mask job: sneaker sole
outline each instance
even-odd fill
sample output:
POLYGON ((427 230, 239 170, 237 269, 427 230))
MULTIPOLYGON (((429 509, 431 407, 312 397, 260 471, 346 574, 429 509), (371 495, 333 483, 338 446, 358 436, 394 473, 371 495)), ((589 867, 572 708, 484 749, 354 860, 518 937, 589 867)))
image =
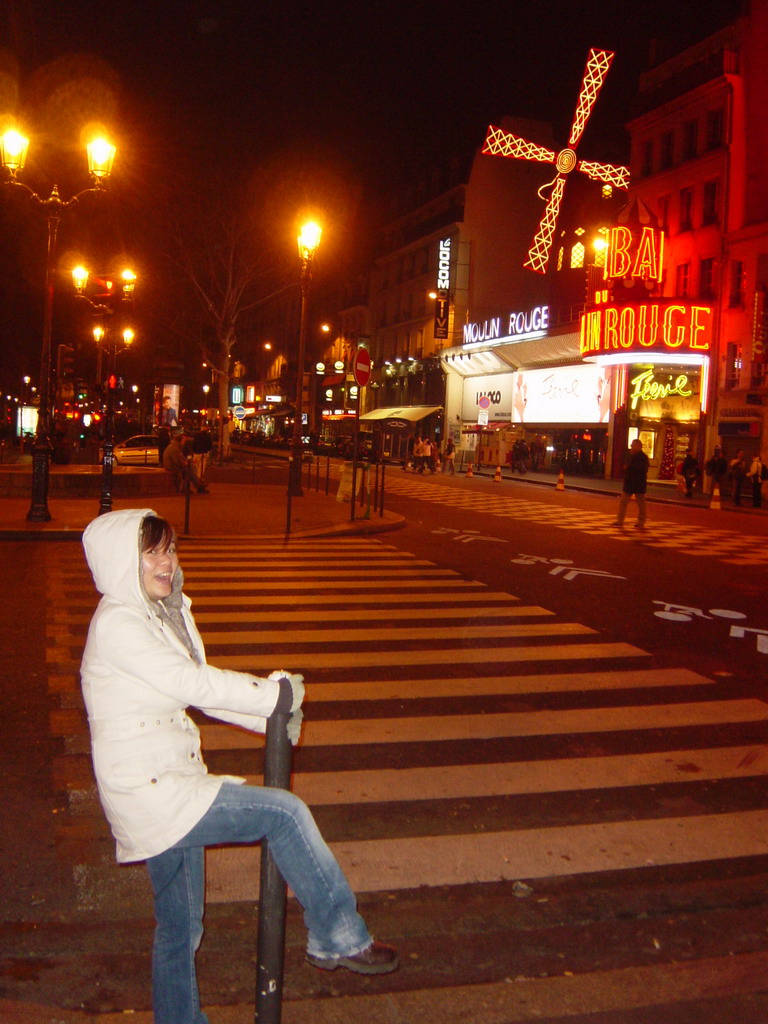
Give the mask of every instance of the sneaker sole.
POLYGON ((387 963, 376 965, 365 965, 348 958, 316 958, 308 955, 305 960, 313 966, 326 971, 333 971, 340 967, 344 968, 354 973, 369 975, 391 973, 399 968, 399 958, 387 963))

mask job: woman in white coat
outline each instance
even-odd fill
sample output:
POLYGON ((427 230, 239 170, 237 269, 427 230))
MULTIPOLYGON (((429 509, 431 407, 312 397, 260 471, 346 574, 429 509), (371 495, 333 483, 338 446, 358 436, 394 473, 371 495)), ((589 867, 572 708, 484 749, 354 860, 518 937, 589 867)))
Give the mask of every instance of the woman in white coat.
POLYGON ((81 667, 82 686, 91 731, 93 762, 101 801, 116 841, 118 862, 145 860, 154 891, 157 924, 153 952, 153 1001, 155 1024, 208 1024, 200 1009, 194 961, 203 931, 205 845, 254 842, 266 838, 279 869, 304 908, 308 931, 307 960, 329 971, 341 966, 358 973, 385 973, 399 966, 395 948, 373 941, 356 909, 355 897, 306 806, 289 791, 243 785, 244 779, 209 775, 202 759, 198 728, 185 712, 190 705, 222 720, 262 733, 272 712, 292 712, 288 733, 296 743, 301 725, 302 677, 279 671, 265 679, 209 666, 185 595, 172 526, 149 510, 121 510, 98 517, 84 531, 83 544, 97 589, 103 595, 91 622, 81 667))

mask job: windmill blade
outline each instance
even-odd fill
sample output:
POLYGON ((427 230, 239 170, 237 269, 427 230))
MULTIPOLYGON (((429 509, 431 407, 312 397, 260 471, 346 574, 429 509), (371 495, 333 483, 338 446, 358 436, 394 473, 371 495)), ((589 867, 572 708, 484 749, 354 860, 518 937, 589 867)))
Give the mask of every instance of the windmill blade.
POLYGON ((578 161, 578 169, 594 180, 601 181, 623 189, 628 189, 630 182, 630 173, 628 167, 585 161, 578 161))
POLYGON ((584 74, 581 91, 579 97, 570 136, 569 144, 572 148, 576 146, 583 132, 598 94, 614 57, 614 53, 610 51, 598 50, 592 48, 590 52, 584 74))
POLYGON ((489 126, 482 153, 516 158, 541 162, 554 162, 556 154, 552 151, 513 134, 501 128, 489 126))
POLYGON ((555 180, 553 190, 549 199, 537 233, 524 265, 535 272, 543 274, 546 270, 553 237, 565 186, 565 176, 561 174, 555 180))

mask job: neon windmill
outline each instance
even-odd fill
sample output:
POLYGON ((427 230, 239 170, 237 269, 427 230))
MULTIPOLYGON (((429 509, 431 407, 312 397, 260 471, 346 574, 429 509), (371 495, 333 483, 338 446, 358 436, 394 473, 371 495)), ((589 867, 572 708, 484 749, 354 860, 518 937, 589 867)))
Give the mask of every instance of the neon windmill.
MULTIPOLYGON (((614 52, 591 49, 588 59, 567 147, 557 153, 524 139, 498 127, 490 126, 482 153, 553 164, 558 170, 558 176, 549 184, 553 186, 539 228, 524 265, 538 273, 545 273, 564 191, 567 174, 576 168, 593 179, 624 189, 629 188, 629 170, 625 167, 577 159, 576 149, 614 56, 614 52)), ((543 199, 542 191, 550 186, 545 184, 538 192, 543 199)))

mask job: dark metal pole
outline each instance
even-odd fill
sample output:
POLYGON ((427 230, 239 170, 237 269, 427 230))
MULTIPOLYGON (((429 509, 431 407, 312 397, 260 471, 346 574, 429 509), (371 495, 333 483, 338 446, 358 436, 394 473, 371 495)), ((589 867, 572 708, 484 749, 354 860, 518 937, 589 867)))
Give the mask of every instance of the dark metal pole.
MULTIPOLYGON (((257 970, 255 1024, 280 1024, 281 1018, 285 938, 286 896, 287 888, 270 852, 268 840, 262 842, 257 951, 257 970)), ((290 715, 286 713, 275 713, 267 720, 264 780, 265 787, 289 789, 292 763, 292 752, 287 733, 287 726, 290 715)))
POLYGON ((289 456, 288 463, 288 479, 287 496, 286 519, 286 526, 285 533, 286 537, 290 535, 291 529, 291 519, 292 497, 291 481, 292 477, 292 466, 293 456, 289 456))
POLYGON ((50 437, 51 431, 51 351, 56 249, 59 223, 58 191, 54 185, 47 217, 48 229, 42 350, 41 357, 39 410, 36 434, 32 452, 32 488, 31 505, 26 518, 30 521, 49 521, 51 516, 48 506, 50 463, 52 448, 50 437))
POLYGON ((301 306, 299 340, 297 357, 296 394, 294 406, 295 412, 292 439, 292 461, 290 467, 289 489, 293 496, 303 496, 301 481, 302 449, 302 428, 304 373, 308 307, 308 299, 311 277, 311 262, 309 258, 302 260, 301 289, 301 306))
POLYGON ((102 460, 101 491, 99 515, 112 512, 112 493, 114 450, 114 408, 113 389, 108 385, 105 415, 105 436, 102 460))
POLYGON ((190 515, 190 504, 191 482, 188 471, 185 475, 184 489, 185 505, 185 514, 184 531, 185 535, 189 535, 190 515))
POLYGON ((384 512, 384 504, 385 482, 385 465, 382 461, 381 468, 381 477, 380 500, 380 508, 379 515, 383 518, 384 512))

